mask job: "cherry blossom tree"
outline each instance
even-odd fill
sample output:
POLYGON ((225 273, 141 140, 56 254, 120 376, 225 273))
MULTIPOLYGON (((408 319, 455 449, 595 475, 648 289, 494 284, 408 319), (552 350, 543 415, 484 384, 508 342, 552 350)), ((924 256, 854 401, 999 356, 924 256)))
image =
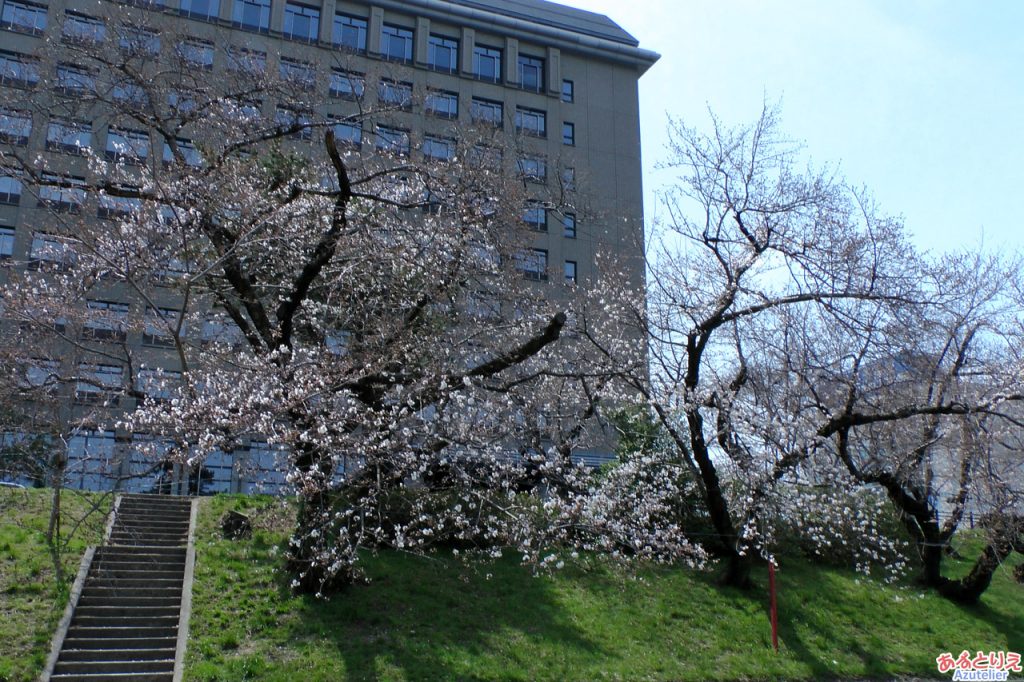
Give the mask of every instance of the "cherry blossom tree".
POLYGON ((429 105, 414 93, 382 93, 373 106, 362 100, 364 82, 346 84, 354 106, 322 100, 317 85, 326 75, 313 64, 282 63, 279 72, 267 71, 266 55, 231 47, 221 56, 231 64, 230 78, 218 78, 204 67, 221 48, 178 34, 157 15, 118 9, 95 34, 51 36, 38 56, 39 79, 12 107, 48 121, 47 153, 33 154, 5 144, 2 159, 50 216, 34 237, 30 258, 12 268, 3 288, 5 315, 12 321, 3 360, 10 367, 63 358, 55 390, 80 403, 74 417, 81 425, 111 425, 153 437, 146 447, 153 458, 195 467, 214 451, 230 452, 246 438, 259 438, 280 451, 300 505, 287 559, 297 590, 325 593, 356 579, 359 551, 382 546, 417 552, 439 543, 521 549, 528 559, 540 553, 537 488, 574 477, 570 453, 596 435, 581 423, 594 414, 594 400, 565 368, 578 362, 580 344, 560 343, 575 292, 543 285, 548 270, 523 223, 524 205, 563 209, 575 194, 561 187, 543 193, 515 173, 520 141, 490 124, 460 128, 443 148, 415 148, 399 124, 408 109, 429 105), (94 149, 81 134, 98 120, 107 126, 107 149, 94 149))
MULTIPOLYGON (((663 196, 665 218, 649 249, 650 284, 646 301, 621 289, 610 295, 622 320, 629 320, 647 341, 651 368, 630 360, 597 328, 586 332, 596 351, 621 371, 622 384, 652 410, 671 443, 661 466, 687 472, 703 498, 712 532, 703 544, 726 562, 725 583, 747 585, 753 553, 771 558, 780 526, 804 518, 804 532, 823 545, 837 538, 837 528, 855 526, 865 561, 893 556, 897 547, 881 533, 877 514, 849 502, 854 493, 883 504, 886 497, 855 493, 863 484, 880 484, 901 514, 911 512, 906 486, 920 474, 900 469, 898 481, 887 486, 887 470, 863 466, 849 446, 856 439, 859 453, 882 454, 865 440, 876 429, 904 432, 923 420, 955 421, 972 434, 979 434, 978 416, 1019 398, 1020 363, 1004 342, 985 355, 971 354, 978 382, 973 391, 937 390, 960 372, 952 358, 967 332, 955 306, 989 297, 1004 300, 1012 265, 1003 265, 973 279, 947 261, 937 261, 911 247, 899 221, 881 214, 864 191, 850 189, 831 171, 799 168, 800 148, 781 135, 776 111, 770 108, 750 127, 729 128, 714 118, 708 135, 673 122, 670 169, 679 172, 679 184, 663 196), (907 357, 926 358, 937 368, 922 381, 909 381, 895 369, 907 357)), ((979 303, 973 318, 989 330, 1019 328, 1019 307, 979 303)), ((913 535, 923 547, 942 534, 928 530, 913 535)), ((663 477, 677 488, 678 475, 663 477)), ((915 523, 936 512, 933 505, 915 523)))

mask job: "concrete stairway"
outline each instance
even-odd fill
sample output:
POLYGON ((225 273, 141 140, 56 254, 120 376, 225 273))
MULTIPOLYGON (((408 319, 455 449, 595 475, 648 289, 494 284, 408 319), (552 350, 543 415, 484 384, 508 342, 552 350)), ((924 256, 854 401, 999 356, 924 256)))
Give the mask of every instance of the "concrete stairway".
POLYGON ((192 550, 188 547, 193 505, 189 499, 165 496, 123 495, 117 501, 106 544, 95 550, 56 659, 52 662, 50 681, 154 680, 170 682, 175 679, 176 660, 180 661, 179 638, 183 649, 185 643, 178 625, 187 626, 189 586, 185 584, 186 573, 191 574, 192 550))

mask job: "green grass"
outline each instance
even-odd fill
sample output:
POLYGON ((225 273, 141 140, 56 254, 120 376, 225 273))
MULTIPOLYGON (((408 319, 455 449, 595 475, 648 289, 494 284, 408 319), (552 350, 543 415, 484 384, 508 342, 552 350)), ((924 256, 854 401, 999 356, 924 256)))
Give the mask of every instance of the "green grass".
POLYGON ((290 514, 266 498, 219 497, 202 501, 187 676, 193 680, 526 680, 668 680, 813 678, 912 675, 936 676, 934 659, 940 652, 971 649, 1024 651, 1024 588, 1012 582, 1010 569, 1019 558, 1002 568, 978 607, 964 608, 909 586, 886 586, 845 571, 822 568, 798 559, 783 559, 779 575, 781 651, 771 651, 765 591, 742 592, 717 587, 711 574, 675 569, 643 569, 634 577, 601 566, 572 566, 552 576, 535 577, 511 559, 474 567, 449 559, 423 559, 391 552, 366 559, 370 585, 354 587, 328 601, 291 596, 279 567, 290 514), (251 540, 231 541, 220 539, 217 522, 232 507, 252 514, 257 528, 251 540))
POLYGON ((37 679, 45 664, 52 636, 65 607, 70 586, 73 581, 86 546, 100 543, 112 498, 67 490, 63 494, 62 534, 71 533, 71 541, 61 557, 66 581, 58 583, 44 538, 53 491, 0 488, 0 619, 0 682, 19 682, 37 679))

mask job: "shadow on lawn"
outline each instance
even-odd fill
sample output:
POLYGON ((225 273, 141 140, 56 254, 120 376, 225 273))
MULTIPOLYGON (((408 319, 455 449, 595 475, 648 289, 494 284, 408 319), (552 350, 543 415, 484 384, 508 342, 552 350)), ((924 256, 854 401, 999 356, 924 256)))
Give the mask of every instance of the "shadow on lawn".
POLYGON ((545 649, 558 651, 564 659, 608 655, 600 646, 586 638, 566 617, 565 609, 556 603, 547 580, 535 578, 515 561, 506 558, 493 565, 468 567, 453 560, 437 560, 389 553, 386 558, 368 558, 364 564, 372 583, 354 587, 328 601, 305 598, 303 617, 290 623, 290 638, 312 638, 335 648, 350 679, 376 680, 383 669, 400 670, 406 679, 456 680, 491 679, 512 674, 509 668, 531 669, 530 661, 511 660, 516 647, 508 641, 543 640, 545 649), (491 671, 484 677, 475 677, 469 672, 475 668, 491 671))

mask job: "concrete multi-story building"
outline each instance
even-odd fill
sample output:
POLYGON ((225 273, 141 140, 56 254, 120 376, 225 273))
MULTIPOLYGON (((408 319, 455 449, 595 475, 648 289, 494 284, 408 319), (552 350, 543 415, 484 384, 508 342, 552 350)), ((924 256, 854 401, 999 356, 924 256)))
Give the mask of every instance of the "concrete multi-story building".
MULTIPOLYGON (((578 212, 527 210, 524 219, 531 224, 533 253, 525 275, 538 280, 588 280, 600 252, 616 254, 628 265, 628 276, 640 290, 644 280, 638 79, 659 58, 607 17, 541 0, 161 0, 135 1, 131 7, 81 0, 0 0, 0 143, 27 156, 39 153, 51 172, 62 172, 83 161, 63 152, 68 145, 81 144, 116 155, 126 145, 150 143, 144 132, 119 130, 100 122, 77 122, 77 128, 5 106, 3 93, 30 87, 38 75, 34 56, 48 34, 87 38, 103 31, 102 13, 154 12, 154 26, 170 24, 187 39, 188 58, 203 72, 230 78, 236 60, 249 60, 293 78, 310 78, 310 86, 323 90, 323 100, 342 113, 373 99, 391 105, 413 97, 422 105, 396 111, 372 131, 353 124, 335 129, 352 144, 404 146, 411 156, 443 157, 451 152, 452 131, 462 123, 489 122, 515 131, 521 137, 519 170, 541 185, 582 188, 578 212)), ((137 474, 148 465, 132 456, 132 434, 98 431, 72 434, 68 448, 70 485, 88 488, 110 487, 111 476, 137 474)), ((0 171, 0 258, 30 264, 42 248, 43 197, 24 190, 17 173, 0 171)), ((249 490, 257 480, 276 486, 282 478, 272 467, 273 453, 265 444, 251 443, 248 450, 210 458, 205 465, 212 474, 209 491, 249 490)), ((125 480, 124 487, 144 490, 160 472, 125 480)), ((160 346, 143 332, 124 340, 131 344, 160 346)), ((99 302, 127 315, 132 300, 99 302)), ((74 64, 59 64, 57 77, 75 80, 74 64)), ((82 386, 77 399, 87 401, 95 387, 82 386)), ((115 409, 132 409, 131 399, 125 398, 115 409)), ((64 190, 56 200, 63 201, 75 190, 64 190)))

